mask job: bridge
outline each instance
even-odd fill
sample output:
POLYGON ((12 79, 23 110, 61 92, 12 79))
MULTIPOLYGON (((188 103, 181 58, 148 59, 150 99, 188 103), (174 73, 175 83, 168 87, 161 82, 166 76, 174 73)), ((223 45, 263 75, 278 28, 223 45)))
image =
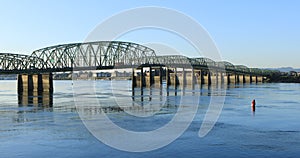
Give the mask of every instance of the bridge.
POLYGON ((254 83, 261 82, 269 75, 263 69, 251 68, 241 65, 234 65, 225 61, 214 61, 208 58, 191 58, 180 55, 157 56, 154 50, 145 46, 131 42, 113 41, 98 41, 95 42, 64 44, 48 47, 33 51, 32 55, 4 53, 0 53, 0 74, 18 74, 18 94, 27 93, 32 93, 53 92, 53 80, 52 73, 57 72, 91 70, 120 69, 132 68, 132 87, 139 87, 150 86, 154 84, 161 85, 164 79, 167 86, 172 85, 176 86, 180 85, 209 84, 223 84, 254 83))

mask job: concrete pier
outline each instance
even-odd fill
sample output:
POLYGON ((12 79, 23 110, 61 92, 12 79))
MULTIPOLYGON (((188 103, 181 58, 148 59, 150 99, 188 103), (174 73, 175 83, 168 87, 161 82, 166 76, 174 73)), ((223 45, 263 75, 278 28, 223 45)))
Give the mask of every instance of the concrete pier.
POLYGON ((203 84, 203 72, 201 70, 197 70, 196 72, 195 70, 195 83, 197 83, 199 85, 203 84))
POLYGON ((244 76, 245 82, 246 83, 252 83, 252 76, 250 75, 244 75, 245 77, 244 76))
POLYGON ((237 76, 234 74, 228 74, 228 83, 230 84, 234 84, 238 83, 237 80, 237 76))
POLYGON ((133 76, 132 80, 133 84, 132 83, 133 87, 143 87, 147 84, 145 84, 145 80, 146 80, 144 76, 143 68, 139 68, 141 69, 134 69, 133 72, 133 76), (134 72, 138 71, 137 72, 137 73, 134 72))
POLYGON ((166 82, 167 86, 171 86, 169 85, 175 86, 179 85, 180 82, 179 79, 177 71, 177 68, 167 68, 166 71, 166 82))
POLYGON ((239 75, 239 81, 238 79, 239 83, 243 84, 244 82, 245 84, 245 75, 239 75))
POLYGON ((211 75, 210 76, 211 84, 213 85, 217 85, 218 81, 218 73, 210 73, 211 75))
POLYGON ((211 83, 211 72, 207 71, 202 73, 203 74, 203 78, 202 76, 203 79, 202 82, 203 80, 202 84, 205 84, 210 85, 211 83))
POLYGON ((218 84, 224 84, 224 76, 227 76, 225 75, 221 72, 219 72, 218 75, 218 84))
MULTIPOLYGON (((165 77, 167 87, 168 86, 179 86, 177 85, 185 86, 190 85, 194 86, 196 84, 201 85, 205 84, 206 85, 222 85, 237 84, 252 83, 263 82, 263 76, 254 76, 250 74, 226 73, 228 72, 216 71, 212 72, 207 70, 190 68, 175 68, 165 67, 165 74, 162 67, 155 66, 157 67, 144 67, 133 70, 132 83, 132 87, 149 87, 153 85, 156 87, 162 86, 162 81, 165 77), (136 70, 139 73, 135 73, 136 70)), ((36 82, 36 77, 33 77, 34 83, 36 82)), ((26 86, 23 87, 26 88, 26 86)))
POLYGON ((18 93, 24 93, 41 92, 45 91, 53 93, 53 77, 51 73, 49 74, 19 74, 18 77, 18 93))
POLYGON ((257 76, 252 76, 252 83, 257 83, 257 76))
MULTIPOLYGON (((226 85, 232 84, 231 83, 230 74, 224 73, 223 76, 223 84, 226 85)), ((233 81, 234 81, 234 80, 233 79, 233 81)))
POLYGON ((18 99, 19 105, 39 105, 39 104, 52 106, 53 83, 53 77, 51 73, 49 74, 19 74, 18 77, 18 86, 17 84, 18 90, 18 99))
POLYGON ((159 87, 162 86, 163 76, 163 71, 162 67, 141 67, 137 69, 133 68, 132 71, 132 87, 150 87, 153 85, 155 85, 155 87, 159 87), (150 70, 146 72, 146 69, 148 69, 150 70))
POLYGON ((261 76, 257 76, 257 83, 262 83, 263 81, 263 77, 261 76))

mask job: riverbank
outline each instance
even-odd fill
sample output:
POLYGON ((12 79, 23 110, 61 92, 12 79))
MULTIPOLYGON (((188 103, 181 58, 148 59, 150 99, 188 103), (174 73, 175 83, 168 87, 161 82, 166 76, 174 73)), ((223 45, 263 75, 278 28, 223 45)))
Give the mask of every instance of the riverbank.
POLYGON ((268 80, 268 82, 275 83, 300 83, 300 76, 279 76, 277 77, 273 77, 268 80))

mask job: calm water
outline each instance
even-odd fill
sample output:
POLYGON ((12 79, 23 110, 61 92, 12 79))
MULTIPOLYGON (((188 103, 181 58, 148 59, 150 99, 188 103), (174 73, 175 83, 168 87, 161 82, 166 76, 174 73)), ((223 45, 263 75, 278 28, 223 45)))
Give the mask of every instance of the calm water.
MULTIPOLYGON (((216 124, 210 133, 203 138, 198 137, 198 132, 208 107, 212 90, 205 87, 195 92, 201 94, 197 114, 189 127, 182 136, 170 144, 157 150, 141 153, 124 152, 110 147, 97 140, 84 126, 76 110, 71 81, 54 81, 55 91, 53 97, 53 106, 19 105, 16 89, 16 81, 0 81, 0 157, 6 158, 13 157, 41 157, 45 158, 60 157, 70 157, 74 158, 89 157, 168 157, 248 157, 252 156, 259 157, 299 157, 300 151, 300 84, 266 84, 238 85, 234 87, 226 87, 226 100, 221 114, 216 124), (251 110, 250 103, 255 97, 257 104, 255 114, 251 110)), ((166 90, 145 90, 142 95, 140 91, 135 91, 135 106, 149 106, 150 100, 159 105, 160 109, 154 116, 144 117, 133 117, 113 107, 117 105, 108 87, 113 84, 109 81, 96 81, 95 88, 97 92, 97 97, 103 105, 109 107, 107 112, 111 120, 123 128, 136 131, 148 131, 161 127, 172 119, 177 110, 182 91, 178 91, 177 96, 172 88, 167 96, 166 90)), ((122 103, 126 102, 126 88, 129 84, 128 81, 119 81, 114 83, 114 95, 118 97, 117 102, 122 103)), ((191 93, 187 87, 187 93, 191 93)))

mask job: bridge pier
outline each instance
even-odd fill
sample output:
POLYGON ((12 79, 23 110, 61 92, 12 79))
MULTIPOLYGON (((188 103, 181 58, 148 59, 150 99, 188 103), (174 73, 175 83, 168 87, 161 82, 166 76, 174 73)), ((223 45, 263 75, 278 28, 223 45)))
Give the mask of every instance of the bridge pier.
POLYGON ((53 93, 53 78, 52 73, 49 74, 19 74, 18 77, 18 94, 26 92, 28 93, 35 92, 41 92, 45 91, 53 93))
POLYGON ((199 70, 194 70, 192 67, 191 70, 184 68, 181 69, 183 70, 178 72, 177 68, 174 68, 174 69, 173 73, 169 73, 172 71, 168 68, 167 67, 166 74, 166 79, 167 85, 171 85, 176 86, 180 85, 184 86, 188 85, 195 86, 193 85, 202 81, 199 81, 199 78, 203 77, 196 72, 199 70), (199 75, 196 75, 197 74, 199 75))
POLYGON ((35 105, 39 105, 39 103, 43 103, 41 104, 46 105, 52 106, 53 81, 52 75, 51 73, 49 74, 19 74, 18 77, 18 83, 17 87, 18 91, 18 96, 19 104, 24 105, 32 104, 35 105))
POLYGON ((179 85, 180 81, 180 78, 178 77, 177 68, 174 68, 173 71, 173 73, 171 73, 172 70, 170 68, 166 68, 166 76, 167 86, 171 85, 175 86, 175 87, 179 85))
POLYGON ((186 84, 187 86, 187 73, 185 68, 183 68, 182 71, 181 75, 182 79, 181 77, 181 83, 178 84, 180 84, 184 87, 186 84))
POLYGON ((225 73, 224 75, 223 73, 223 84, 225 85, 229 85, 230 83, 230 74, 225 73))
POLYGON ((137 72, 137 75, 136 72, 135 70, 137 70, 133 68, 132 73, 132 84, 133 88, 136 87, 143 87, 147 84, 145 84, 145 80, 146 80, 144 76, 143 67, 139 68, 140 72, 137 72))
POLYGON ((242 75, 238 75, 238 83, 243 83, 241 84, 245 83, 245 77, 242 73, 242 75))
POLYGON ((236 84, 237 82, 236 75, 234 74, 229 74, 227 75, 228 77, 228 84, 236 84))
POLYGON ((195 73, 196 74, 195 77, 195 81, 194 81, 196 85, 197 83, 200 87, 201 84, 203 84, 203 71, 201 70, 196 70, 195 73))
POLYGON ((218 84, 217 83, 218 75, 219 74, 211 72, 210 74, 209 72, 210 76, 211 84, 214 85, 218 84))
POLYGON ((187 69, 183 69, 183 76, 181 77, 183 77, 182 81, 183 79, 182 84, 184 86, 191 86, 191 88, 195 88, 194 87, 196 83, 196 79, 195 72, 194 68, 189 68, 187 69))
POLYGON ((252 76, 250 75, 245 75, 244 80, 245 78, 245 83, 252 83, 252 76))
POLYGON ((159 87, 162 86, 163 75, 163 71, 162 66, 158 67, 151 67, 150 65, 148 73, 143 71, 148 67, 143 67, 137 68, 141 71, 138 73, 136 73, 136 70, 138 69, 133 68, 132 71, 132 87, 151 87, 154 83, 154 85, 159 87))
POLYGON ((222 72, 215 71, 217 72, 209 73, 211 74, 210 77, 211 82, 209 82, 213 85, 222 85, 220 84, 224 83, 223 74, 222 72))
POLYGON ((149 67, 149 72, 151 72, 150 75, 147 75, 147 78, 149 78, 147 83, 146 85, 147 87, 151 87, 154 83, 155 87, 160 87, 162 86, 163 72, 162 66, 158 66, 160 67, 149 67), (154 70, 154 72, 151 71, 154 70))
POLYGON ((252 76, 252 83, 257 83, 257 76, 252 76))
POLYGON ((224 77, 223 72, 219 72, 218 75, 218 80, 217 78, 218 84, 222 85, 223 83, 224 85, 224 77))
POLYGON ((149 67, 149 72, 147 72, 145 77, 146 87, 151 87, 151 86, 153 83, 154 79, 152 69, 152 67, 149 67))
POLYGON ((261 76, 255 76, 257 77, 256 82, 258 83, 262 83, 263 81, 263 77, 261 76))
POLYGON ((211 77, 211 72, 209 71, 205 71, 203 72, 202 72, 201 76, 203 76, 201 79, 201 84, 204 84, 211 85, 211 80, 212 82, 211 77))

